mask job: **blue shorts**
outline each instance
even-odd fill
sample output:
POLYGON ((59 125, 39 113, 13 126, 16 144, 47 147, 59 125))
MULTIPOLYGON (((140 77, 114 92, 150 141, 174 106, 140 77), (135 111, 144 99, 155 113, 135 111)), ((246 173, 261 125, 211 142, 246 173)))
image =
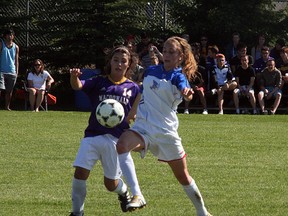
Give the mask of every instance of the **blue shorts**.
MULTIPOLYGON (((269 94, 273 91, 275 87, 266 87, 264 88, 268 90, 268 94, 269 94)), ((274 92, 273 97, 276 97, 277 94, 282 94, 282 93, 281 89, 278 89, 278 90, 274 92)), ((262 90, 258 93, 263 92, 265 91, 262 90)))

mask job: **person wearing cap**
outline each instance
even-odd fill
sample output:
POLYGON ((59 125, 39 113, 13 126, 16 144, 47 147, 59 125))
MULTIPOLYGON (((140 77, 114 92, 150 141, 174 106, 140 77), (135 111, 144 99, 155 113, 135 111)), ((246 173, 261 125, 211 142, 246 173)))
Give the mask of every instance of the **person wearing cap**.
POLYGON ((12 96, 13 89, 15 85, 17 79, 19 66, 19 46, 14 43, 14 39, 15 35, 13 30, 9 29, 3 32, 3 40, 1 40, 0 47, 1 56, 0 61, 0 67, 1 65, 0 74, 0 93, 1 95, 1 91, 5 90, 5 109, 7 110, 11 110, 10 108, 10 104, 12 96))

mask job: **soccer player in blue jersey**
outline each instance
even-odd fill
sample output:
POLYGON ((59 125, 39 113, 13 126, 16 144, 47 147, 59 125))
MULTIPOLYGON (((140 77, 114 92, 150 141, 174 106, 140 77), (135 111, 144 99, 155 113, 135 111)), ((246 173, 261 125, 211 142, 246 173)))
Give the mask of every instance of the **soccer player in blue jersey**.
MULTIPOLYGON (((131 150, 140 151, 143 158, 148 149, 157 157, 159 161, 167 162, 171 168, 175 176, 194 205, 198 216, 210 216, 204 204, 202 197, 194 179, 189 174, 186 161, 186 154, 177 131, 178 127, 178 119, 176 114, 177 106, 181 103, 182 99, 191 100, 193 93, 188 81, 193 77, 197 68, 197 64, 192 54, 190 46, 185 39, 178 37, 171 37, 165 41, 163 49, 163 64, 149 67, 145 72, 144 77, 142 95, 138 105, 137 114, 135 122, 131 128, 123 133, 120 137, 117 144, 117 148, 121 168, 122 160, 131 150)), ((143 204, 141 195, 133 197, 131 201, 127 206, 128 210, 133 209, 141 208, 143 204)), ((135 168, 131 167, 128 171, 132 173, 131 176, 136 176, 135 168)))
MULTIPOLYGON (((82 73, 80 69, 74 68, 70 70, 70 81, 71 85, 74 90, 82 90, 88 95, 93 107, 89 120, 88 126, 85 131, 84 136, 82 140, 74 163, 75 171, 72 183, 72 211, 71 216, 82 216, 84 211, 84 203, 86 195, 86 181, 88 178, 91 170, 97 161, 101 161, 104 174, 104 184, 108 191, 117 193, 123 213, 127 211, 126 207, 131 199, 126 185, 121 178, 121 170, 119 164, 118 155, 116 149, 116 144, 118 139, 125 129, 129 129, 129 121, 135 118, 136 110, 133 106, 138 95, 140 90, 138 85, 125 77, 125 75, 131 63, 132 59, 129 50, 125 47, 119 47, 114 49, 111 53, 106 69, 107 76, 99 76, 86 80, 80 80, 79 77, 82 73), (119 125, 113 128, 106 128, 99 124, 95 116, 95 110, 100 102, 109 98, 114 99, 120 102, 124 107, 126 119, 119 125)), ((138 181, 134 187, 139 187, 138 181)), ((133 161, 131 157, 127 159, 133 161)))

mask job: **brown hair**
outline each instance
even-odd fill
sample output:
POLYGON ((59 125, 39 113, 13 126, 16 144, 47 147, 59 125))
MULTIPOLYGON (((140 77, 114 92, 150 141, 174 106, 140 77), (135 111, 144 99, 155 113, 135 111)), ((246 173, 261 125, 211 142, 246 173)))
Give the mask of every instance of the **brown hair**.
POLYGON ((36 72, 36 70, 34 66, 37 62, 40 62, 40 73, 43 73, 44 69, 44 64, 42 60, 40 59, 35 59, 32 64, 32 67, 31 71, 34 75, 36 72))
POLYGON ((195 74, 197 70, 197 63, 191 50, 191 47, 187 41, 180 37, 174 36, 167 39, 166 42, 169 41, 173 41, 177 43, 178 45, 178 50, 182 55, 183 53, 183 60, 181 64, 182 68, 182 73, 184 73, 189 81, 191 81, 195 75, 195 74))
MULTIPOLYGON (((115 48, 108 54, 108 57, 106 61, 106 65, 104 69, 104 71, 107 75, 111 73, 111 60, 114 55, 114 54, 119 53, 124 53, 128 55, 129 61, 129 67, 130 67, 132 60, 132 55, 128 49, 128 48, 124 46, 120 46, 115 48)), ((129 69, 128 67, 127 71, 129 69)))

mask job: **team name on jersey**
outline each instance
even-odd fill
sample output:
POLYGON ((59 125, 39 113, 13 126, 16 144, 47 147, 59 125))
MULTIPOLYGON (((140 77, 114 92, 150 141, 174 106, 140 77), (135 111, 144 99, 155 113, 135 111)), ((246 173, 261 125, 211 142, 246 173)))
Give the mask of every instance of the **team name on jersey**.
POLYGON ((125 97, 116 95, 99 95, 99 100, 100 102, 106 99, 112 99, 116 100, 121 103, 127 105, 129 103, 129 99, 125 97))

